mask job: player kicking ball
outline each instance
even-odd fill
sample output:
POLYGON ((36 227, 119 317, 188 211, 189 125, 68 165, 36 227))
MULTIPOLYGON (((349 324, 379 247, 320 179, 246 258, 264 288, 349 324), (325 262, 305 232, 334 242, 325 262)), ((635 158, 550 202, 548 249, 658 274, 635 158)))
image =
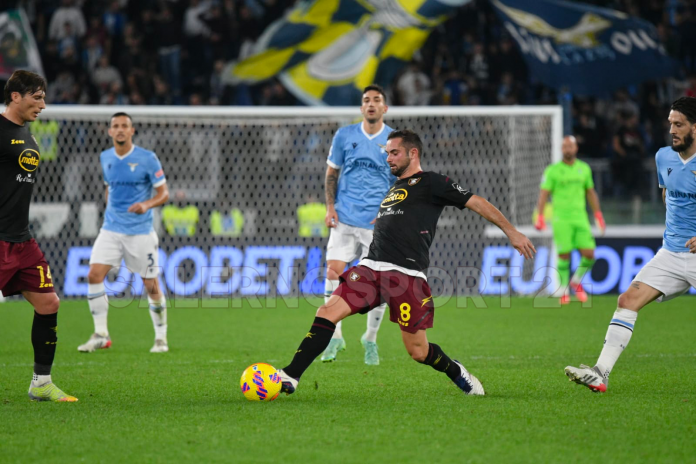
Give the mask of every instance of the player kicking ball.
POLYGON ((29 231, 29 209, 40 160, 39 146, 30 131, 27 123, 34 121, 45 107, 46 82, 41 76, 28 71, 18 70, 13 73, 4 88, 4 101, 6 108, 0 117, 0 291, 6 296, 21 294, 34 308, 31 340, 34 352, 34 372, 28 393, 31 400, 38 401, 75 402, 79 399, 65 393, 52 382, 51 371, 57 344, 57 316, 60 302, 55 292, 50 269, 43 253, 29 231))
POLYGON ((81 352, 90 352, 111 347, 111 341, 107 327, 108 297, 105 292, 104 281, 107 274, 113 267, 119 267, 123 259, 128 269, 139 274, 142 278, 149 302, 149 310, 155 331, 155 342, 150 352, 160 353, 169 351, 167 340, 167 315, 166 302, 158 282, 158 237, 153 228, 153 208, 161 205, 168 200, 169 194, 162 166, 154 153, 133 144, 134 128, 131 117, 125 113, 116 113, 111 118, 108 132, 115 146, 102 152, 100 157, 106 189, 107 206, 103 225, 92 249, 88 279, 88 304, 94 320, 95 331, 88 341, 77 348, 81 352))
POLYGON ((579 301, 585 302, 588 298, 581 284, 582 279, 591 269, 595 262, 595 251, 596 245, 586 212, 586 197, 594 213, 596 223, 603 236, 606 226, 600 207, 598 196, 595 190, 590 166, 583 161, 577 159, 578 146, 574 136, 567 136, 563 139, 562 148, 563 160, 547 167, 543 174, 537 208, 538 214, 535 227, 538 231, 546 228, 543 212, 550 194, 553 199, 553 238, 558 254, 557 266, 560 276, 560 304, 570 304, 570 289, 572 289, 579 301), (581 261, 572 278, 570 278, 570 255, 573 249, 578 249, 581 255, 581 261))
POLYGON ((408 129, 389 133, 386 149, 391 172, 398 178, 381 203, 368 255, 356 266, 349 269, 340 276, 340 283, 328 302, 321 306, 309 331, 297 350, 291 363, 279 371, 282 381, 282 391, 288 394, 295 392, 301 377, 313 361, 328 345, 338 322, 352 314, 365 313, 386 302, 390 309, 390 320, 399 325, 406 350, 414 360, 444 373, 467 395, 485 395, 480 381, 459 362, 450 358, 438 345, 429 342, 426 336, 426 329, 433 327, 434 305, 425 273, 429 265, 429 249, 435 235, 438 220, 445 206, 470 209, 501 228, 514 248, 529 260, 536 251, 530 241, 510 224, 503 214, 487 201, 462 188, 447 176, 421 170, 422 142, 417 134, 408 129))
POLYGON ((639 272, 627 291, 620 295, 606 334, 603 348, 594 367, 583 365, 579 367, 567 366, 565 372, 569 379, 596 392, 603 392, 607 390, 609 376, 619 357, 630 341, 639 311, 652 301, 662 302, 682 295, 692 286, 696 286, 696 200, 696 143, 696 97, 682 97, 672 104, 668 119, 673 146, 661 148, 656 155, 656 163, 659 186, 663 189, 663 200, 666 206, 666 229, 664 233, 663 246, 651 260, 639 272))

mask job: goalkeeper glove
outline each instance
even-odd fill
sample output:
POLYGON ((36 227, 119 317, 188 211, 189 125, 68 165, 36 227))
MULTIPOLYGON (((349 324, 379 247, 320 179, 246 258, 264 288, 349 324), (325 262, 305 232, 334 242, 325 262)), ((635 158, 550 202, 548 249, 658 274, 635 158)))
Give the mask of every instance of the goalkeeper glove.
POLYGON ((602 236, 605 234, 606 228, 606 224, 601 211, 599 211, 594 213, 595 221, 596 226, 600 229, 600 233, 602 236))
POLYGON ((546 229, 546 226, 543 214, 538 214, 536 223, 535 223, 534 227, 538 230, 542 230, 546 229))

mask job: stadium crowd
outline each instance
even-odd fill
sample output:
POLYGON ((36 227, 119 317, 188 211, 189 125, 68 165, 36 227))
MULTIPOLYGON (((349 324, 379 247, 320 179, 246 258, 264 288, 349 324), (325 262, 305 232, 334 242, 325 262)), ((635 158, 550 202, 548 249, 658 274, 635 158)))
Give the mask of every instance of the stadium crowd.
MULTIPOLYGON (((298 105, 297 101, 277 80, 255 85, 226 86, 221 80, 225 62, 248 56, 249 48, 262 32, 296 2, 289 0, 90 0, 20 0, 16 3, 27 11, 42 58, 49 85, 48 103, 56 104, 207 105, 298 105)), ((641 194, 646 185, 642 162, 650 159, 658 148, 668 143, 666 119, 670 102, 682 95, 696 96, 696 0, 589 0, 585 2, 612 8, 653 22, 667 51, 683 65, 682 77, 630 87, 601 98, 573 97, 573 124, 583 158, 610 159, 613 176, 612 188, 617 195, 641 194)), ((558 104, 557 92, 534 81, 513 40, 505 33, 488 0, 475 0, 457 10, 456 16, 436 29, 413 60, 388 87, 392 105, 475 105, 558 104)))

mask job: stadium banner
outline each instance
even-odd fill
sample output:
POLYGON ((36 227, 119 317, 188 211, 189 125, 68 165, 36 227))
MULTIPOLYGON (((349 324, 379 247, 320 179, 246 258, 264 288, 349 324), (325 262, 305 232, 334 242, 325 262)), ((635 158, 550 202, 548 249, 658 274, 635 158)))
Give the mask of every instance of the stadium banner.
MULTIPOLYGON (((170 295, 182 297, 261 297, 314 296, 324 294, 324 246, 231 246, 222 244, 206 249, 195 246, 179 247, 170 252, 160 249, 161 285, 170 295)), ((550 247, 540 246, 533 261, 527 264, 511 246, 490 245, 484 248, 479 265, 445 269, 430 267, 428 274, 434 295, 463 295, 480 294, 486 296, 528 295, 553 293, 551 274, 557 271, 550 265, 550 247), (529 264, 535 269, 530 277, 523 277, 522 268, 529 264)), ((587 292, 596 295, 621 293, 627 290, 634 277, 663 244, 660 238, 597 238, 596 264, 583 282, 587 292)), ((87 295, 87 277, 91 246, 77 246, 69 249, 64 260, 50 260, 54 275, 63 276, 62 293, 67 297, 83 297, 87 295)), ((123 266, 105 282, 107 293, 113 296, 142 295, 142 280, 123 266)), ((581 259, 576 250, 571 256, 571 269, 576 269, 581 259)))
POLYGON ((673 76, 679 70, 675 62, 668 56, 659 40, 655 27, 647 21, 613 10, 591 6, 582 3, 551 0, 491 0, 507 31, 518 45, 534 77, 546 85, 556 88, 567 87, 570 92, 583 95, 603 95, 625 86, 636 84, 648 80, 673 76))
POLYGON ((7 80, 15 70, 20 69, 29 70, 44 75, 39 52, 27 17, 23 9, 11 9, 0 13, 0 79, 7 80))
POLYGON ((363 88, 372 83, 387 85, 422 46, 433 28, 445 21, 458 7, 470 2, 466 0, 316 0, 301 1, 282 18, 269 26, 255 44, 250 56, 238 62, 229 63, 224 73, 225 79, 229 84, 256 83, 277 76, 286 88, 301 101, 308 105, 359 105, 363 88))

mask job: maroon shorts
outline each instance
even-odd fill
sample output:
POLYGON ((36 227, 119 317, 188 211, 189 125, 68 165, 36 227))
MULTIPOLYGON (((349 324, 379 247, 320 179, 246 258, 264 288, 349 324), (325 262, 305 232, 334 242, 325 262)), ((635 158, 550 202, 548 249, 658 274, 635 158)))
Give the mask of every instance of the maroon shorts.
POLYGON ((418 277, 410 276, 398 271, 376 271, 364 266, 357 266, 349 269, 340 276, 340 284, 333 294, 341 297, 351 307, 351 314, 360 313, 365 313, 385 302, 390 306, 390 320, 400 325, 401 330, 410 333, 415 333, 419 330, 433 327, 434 309, 430 288, 426 280, 418 277))
POLYGON ((30 240, 18 243, 0 241, 0 289, 4 296, 11 296, 26 291, 41 293, 54 293, 51 272, 43 253, 34 239, 30 240))

